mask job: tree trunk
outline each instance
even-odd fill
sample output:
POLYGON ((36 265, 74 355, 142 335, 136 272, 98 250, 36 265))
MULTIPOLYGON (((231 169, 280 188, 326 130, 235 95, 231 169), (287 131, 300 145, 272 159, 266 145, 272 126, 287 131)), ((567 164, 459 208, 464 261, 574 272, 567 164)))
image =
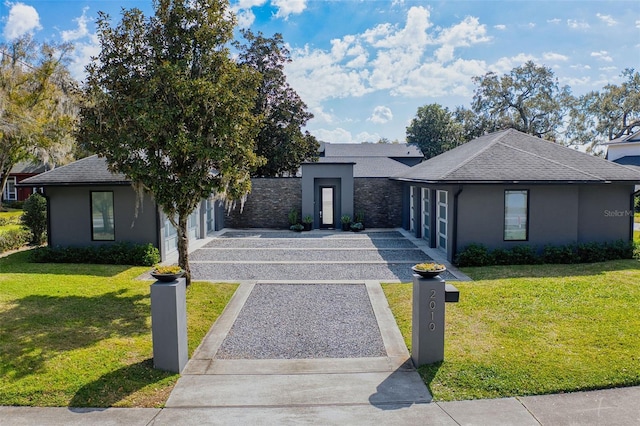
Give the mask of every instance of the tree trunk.
POLYGON ((187 223, 188 225, 188 215, 180 213, 178 219, 178 226, 177 230, 178 236, 178 252, 179 256, 178 263, 181 268, 185 271, 186 285, 189 286, 191 282, 191 275, 188 256, 188 246, 189 240, 187 223))

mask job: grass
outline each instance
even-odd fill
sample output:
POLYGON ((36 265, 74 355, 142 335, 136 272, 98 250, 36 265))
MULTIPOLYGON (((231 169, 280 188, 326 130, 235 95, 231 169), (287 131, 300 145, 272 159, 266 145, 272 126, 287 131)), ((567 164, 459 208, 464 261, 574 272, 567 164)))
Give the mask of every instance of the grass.
MULTIPOLYGON (((437 401, 544 394, 640 385, 640 317, 636 314, 640 303, 640 263, 635 259, 582 265, 557 265, 468 268, 463 270, 476 281, 454 283, 460 291, 460 303, 447 304, 445 354, 445 362, 421 367, 419 371, 437 401)), ((411 344, 411 284, 384 284, 383 288, 409 349, 411 344)))
MULTIPOLYGON (((153 369, 150 323, 150 282, 134 279, 149 268, 106 265, 33 264, 26 262, 26 253, 22 252, 0 259, 0 396, 0 405, 99 407, 159 407, 164 404, 179 375, 153 369)), ((193 282, 187 292, 189 350, 190 356, 236 290, 236 285, 193 282)))
POLYGON ((17 230, 22 229, 22 225, 20 223, 20 218, 22 214, 22 210, 15 210, 11 209, 10 211, 0 211, 0 218, 5 220, 9 223, 0 227, 0 233, 13 230, 17 230))

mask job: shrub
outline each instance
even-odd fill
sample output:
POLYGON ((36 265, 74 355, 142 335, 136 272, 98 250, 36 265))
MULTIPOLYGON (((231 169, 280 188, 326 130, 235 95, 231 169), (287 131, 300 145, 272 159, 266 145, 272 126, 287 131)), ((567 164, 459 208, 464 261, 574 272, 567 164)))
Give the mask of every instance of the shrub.
POLYGON ((42 247, 31 252, 31 261, 38 263, 74 263, 107 264, 151 266, 157 264, 160 260, 160 255, 158 249, 151 244, 136 244, 124 242, 106 245, 82 247, 42 247))
POLYGON ((605 244, 606 249, 606 253, 609 260, 624 259, 629 259, 633 258, 634 252, 634 242, 627 242, 620 240, 609 243, 605 244))
POLYGON ((33 193, 24 203, 24 212, 21 218, 22 224, 30 229, 32 237, 31 243, 35 245, 39 245, 43 243, 45 234, 47 227, 47 203, 44 197, 37 193, 33 193))
POLYGON ((493 259, 488 250, 483 244, 471 244, 466 247, 456 256, 455 263, 459 266, 485 266, 493 264, 493 259))
POLYGON ((633 258, 640 259, 640 243, 619 241, 600 243, 594 242, 575 245, 553 246, 547 244, 539 255, 534 248, 526 245, 516 246, 510 249, 497 248, 492 251, 480 244, 471 244, 461 251, 456 258, 456 265, 461 266, 515 265, 526 264, 557 264, 590 263, 609 260, 628 259, 633 258))
POLYGON ((24 246, 30 241, 32 237, 30 231, 25 229, 17 229, 5 231, 0 233, 0 253, 11 250, 14 250, 24 246))
POLYGON ((571 245, 557 246, 548 245, 544 247, 542 254, 542 262, 546 264, 571 264, 579 262, 579 258, 577 255, 577 250, 575 245, 571 245))
POLYGON ((521 265, 536 264, 542 263, 539 257, 537 254, 535 249, 530 246, 522 245, 513 247, 510 251, 511 251, 511 264, 521 265))
POLYGON ((295 225, 299 223, 299 215, 297 209, 293 208, 295 209, 291 209, 288 214, 288 218, 290 225, 295 225))

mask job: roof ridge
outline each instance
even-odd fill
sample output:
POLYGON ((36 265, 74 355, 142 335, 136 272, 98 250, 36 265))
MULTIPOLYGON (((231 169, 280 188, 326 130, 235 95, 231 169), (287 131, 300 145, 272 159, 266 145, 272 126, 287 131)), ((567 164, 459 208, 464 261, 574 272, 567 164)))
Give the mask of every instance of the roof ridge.
MULTIPOLYGON (((540 155, 535 153, 530 152, 518 147, 506 144, 501 142, 500 144, 512 149, 525 153, 552 163, 578 172, 582 174, 590 176, 596 179, 603 180, 608 180, 601 176, 585 171, 573 166, 565 164, 555 160, 540 155)), ((540 140, 546 143, 555 144, 555 143, 541 139, 540 140)), ((597 158, 598 157, 589 156, 593 158, 597 158)), ((562 147, 561 144, 557 146, 562 147)))
MULTIPOLYGON (((490 148, 492 146, 500 142, 505 135, 512 129, 507 129, 500 131, 504 133, 499 135, 490 143, 482 149, 477 151, 476 153, 470 156, 456 167, 439 176, 439 179, 442 179, 448 175, 452 174, 457 171, 490 148)), ((463 146, 463 144, 458 146, 463 146)))

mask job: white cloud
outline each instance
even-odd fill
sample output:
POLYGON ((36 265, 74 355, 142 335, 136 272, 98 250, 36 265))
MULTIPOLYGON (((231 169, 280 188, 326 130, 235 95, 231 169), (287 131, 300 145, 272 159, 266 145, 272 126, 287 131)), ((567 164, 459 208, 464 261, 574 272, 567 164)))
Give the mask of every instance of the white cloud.
POLYGON ((579 21, 574 19, 568 19, 567 22, 568 27, 572 29, 586 29, 591 28, 589 24, 583 21, 579 21))
POLYGON ((311 130, 310 133, 314 136, 320 141, 336 143, 357 143, 353 139, 351 132, 342 128, 338 128, 331 130, 325 129, 321 129, 311 130))
POLYGON ((6 24, 4 28, 3 35, 6 40, 13 40, 25 34, 33 32, 42 28, 40 24, 39 14, 34 7, 20 3, 6 3, 10 8, 8 17, 6 19, 6 24))
POLYGON ((635 23, 636 28, 640 28, 640 20, 636 20, 635 23))
POLYGON ((546 52, 544 53, 543 54, 543 59, 549 61, 567 61, 569 58, 567 56, 560 54, 552 52, 546 52))
POLYGON ((237 25, 241 28, 247 28, 251 26, 255 20, 255 15, 249 8, 244 10, 240 10, 235 12, 237 20, 237 25))
POLYGON ((555 19, 551 19, 547 20, 547 23, 554 24, 558 24, 562 22, 562 20, 558 18, 553 18, 555 19))
POLYGON ((502 24, 497 24, 499 25, 494 25, 494 29, 500 30, 504 30, 508 27, 506 25, 502 24))
POLYGON ((608 26, 614 26, 618 23, 617 22, 611 15, 605 15, 598 13, 595 15, 608 26))
POLYGON ((302 13, 306 8, 306 0, 271 0, 271 4, 278 9, 276 16, 277 17, 285 19, 288 19, 289 15, 302 13))
POLYGON ((591 52, 590 56, 602 61, 607 62, 613 62, 613 58, 611 57, 607 51, 601 50, 603 51, 595 52, 591 52))
POLYGON ((393 119, 393 115, 391 109, 385 106, 376 106, 373 111, 372 115, 366 120, 375 123, 382 124, 386 123, 392 119, 393 119))
POLYGON ((609 72, 611 71, 615 71, 619 68, 615 66, 606 66, 608 67, 603 67, 597 68, 601 71, 609 72))
POLYGON ((575 65, 570 65, 570 68, 575 69, 591 70, 591 66, 589 65, 577 64, 573 64, 575 65))
POLYGON ((74 19, 73 21, 77 23, 77 28, 73 30, 68 30, 62 31, 61 36, 62 40, 66 42, 70 41, 74 41, 85 37, 89 35, 87 24, 90 20, 86 15, 88 8, 89 7, 85 7, 81 16, 74 19))
POLYGON ((97 57, 101 50, 98 37, 94 34, 91 34, 86 42, 82 42, 76 41, 74 44, 74 50, 71 55, 71 62, 69 66, 69 69, 72 76, 79 81, 82 81, 85 77, 85 66, 90 63, 92 57, 97 57))
POLYGON ((357 134, 353 141, 353 142, 357 143, 366 142, 376 142, 380 140, 381 138, 379 134, 375 133, 372 134, 367 132, 362 132, 357 134))
POLYGON ((501 74, 510 72, 513 68, 521 66, 528 61, 536 62, 537 58, 531 54, 520 53, 512 57, 504 57, 500 58, 495 62, 491 68, 491 71, 501 74))
POLYGON ((462 22, 451 27, 443 30, 436 41, 443 44, 436 52, 436 56, 440 62, 449 62, 454 58, 453 54, 456 47, 468 47, 472 45, 490 41, 492 39, 486 35, 486 26, 479 24, 479 19, 475 17, 466 17, 462 22))

